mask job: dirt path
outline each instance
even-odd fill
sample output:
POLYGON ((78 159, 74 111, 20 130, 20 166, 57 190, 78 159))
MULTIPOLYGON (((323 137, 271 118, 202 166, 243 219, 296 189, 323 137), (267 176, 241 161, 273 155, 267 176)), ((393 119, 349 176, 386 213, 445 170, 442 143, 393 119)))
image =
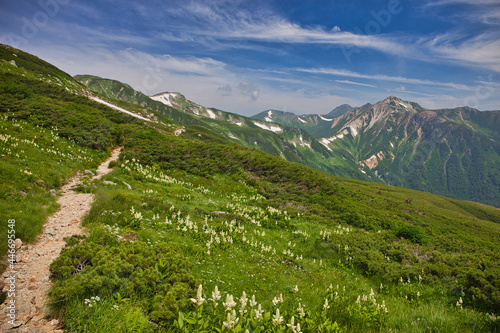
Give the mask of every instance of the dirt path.
MULTIPOLYGON (((46 296, 51 284, 50 279, 49 265, 58 257, 65 244, 63 238, 73 235, 86 234, 80 222, 89 211, 93 200, 93 194, 77 193, 70 188, 80 183, 80 175, 78 175, 59 190, 60 196, 57 201, 60 205, 60 210, 48 219, 44 226, 44 230, 37 238, 34 244, 25 245, 16 251, 15 275, 16 281, 15 286, 16 298, 7 297, 6 302, 0 305, 0 332, 31 332, 35 333, 56 332, 62 332, 62 327, 57 319, 46 320, 47 313, 45 306, 47 300, 46 296), (11 309, 7 308, 12 298, 15 300, 15 324, 9 323, 10 319, 8 315, 11 309)), ((112 151, 112 156, 98 167, 97 174, 91 179, 99 179, 104 175, 112 171, 108 166, 111 161, 117 160, 120 154, 120 147, 112 151)), ((4 292, 8 291, 10 287, 10 271, 8 268, 1 278, 5 281, 4 292)))

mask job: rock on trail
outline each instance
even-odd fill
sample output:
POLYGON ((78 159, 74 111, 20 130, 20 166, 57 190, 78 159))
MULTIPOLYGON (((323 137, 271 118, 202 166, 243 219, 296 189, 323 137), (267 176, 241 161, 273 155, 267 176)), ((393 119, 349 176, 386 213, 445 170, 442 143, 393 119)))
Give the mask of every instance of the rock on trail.
MULTIPOLYGON (((86 234, 81 225, 81 220, 89 212, 93 199, 93 194, 73 192, 72 188, 81 183, 79 174, 59 190, 60 196, 57 201, 60 206, 60 210, 50 217, 45 224, 43 232, 38 236, 34 244, 25 245, 16 251, 15 275, 16 279, 15 288, 16 293, 15 298, 7 297, 6 301, 0 305, 0 332, 35 332, 39 333, 52 332, 62 332, 62 326, 57 319, 47 319, 47 293, 51 285, 49 267, 53 260, 57 258, 65 244, 63 238, 75 235, 86 234), (7 306, 13 298, 15 302, 15 325, 9 323, 10 318, 7 316, 10 310, 7 306)), ((97 168, 97 174, 91 179, 99 179, 113 170, 108 168, 110 162, 118 159, 122 147, 114 149, 110 157, 97 168)), ((9 291, 11 271, 8 267, 1 278, 5 282, 4 291, 9 291)))

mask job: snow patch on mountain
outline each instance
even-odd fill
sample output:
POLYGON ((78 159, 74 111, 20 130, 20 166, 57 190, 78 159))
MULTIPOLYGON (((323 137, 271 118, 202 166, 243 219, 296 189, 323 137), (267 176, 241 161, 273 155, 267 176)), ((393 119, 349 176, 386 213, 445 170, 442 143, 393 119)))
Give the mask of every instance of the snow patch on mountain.
POLYGON ((235 137, 230 131, 228 135, 228 136, 233 139, 238 140, 240 139, 236 137, 235 137))
POLYGON ((326 138, 322 138, 324 139, 321 139, 320 143, 326 147, 329 151, 333 151, 329 146, 330 143, 336 139, 336 138, 330 141, 330 140, 326 138))
POLYGON ((277 133, 281 132, 283 131, 281 127, 274 125, 269 126, 265 124, 262 124, 258 122, 252 122, 257 126, 263 129, 277 133))
POLYGON ((329 138, 324 138, 319 141, 326 145, 330 145, 329 144, 337 139, 343 139, 346 134, 348 134, 348 132, 345 128, 344 131, 341 133, 335 136, 333 136, 329 138))
POLYGON ((159 95, 151 96, 150 98, 156 101, 158 101, 168 106, 173 107, 174 107, 171 101, 171 98, 176 98, 180 94, 176 93, 164 93, 159 95))
POLYGON ((132 116, 145 121, 151 122, 151 120, 136 114, 130 111, 124 109, 115 105, 105 101, 97 97, 93 96, 89 96, 89 98, 97 102, 107 106, 123 113, 125 113, 132 116))
POLYGON ((333 121, 333 119, 322 117, 324 116, 319 115, 320 118, 325 121, 333 121))
POLYGON ((298 145, 302 147, 307 147, 312 150, 313 150, 310 143, 305 141, 302 135, 300 135, 297 141, 297 137, 296 136, 293 140, 289 141, 295 148, 298 145))
POLYGON ((299 117, 297 117, 299 121, 301 121, 303 123, 309 123, 307 121, 302 119, 299 117))
POLYGON ((207 112, 209 117, 212 119, 216 119, 217 118, 214 112, 210 109, 206 109, 207 112))
POLYGON ((328 150, 332 151, 333 150, 329 147, 330 143, 338 139, 343 139, 345 135, 349 133, 346 128, 340 134, 327 138, 322 138, 319 142, 325 146, 328 150))
POLYGON ((349 127, 351 131, 352 136, 355 137, 358 135, 357 127, 352 125, 349 126, 349 127))

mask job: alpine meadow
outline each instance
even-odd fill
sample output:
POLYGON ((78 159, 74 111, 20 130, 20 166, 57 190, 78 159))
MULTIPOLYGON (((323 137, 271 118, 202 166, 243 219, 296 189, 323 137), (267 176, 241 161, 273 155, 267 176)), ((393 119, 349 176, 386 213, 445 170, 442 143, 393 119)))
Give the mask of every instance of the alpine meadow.
POLYGON ((98 0, 6 0, 0 4, 0 333, 500 333, 500 0, 98 0))
MULTIPOLYGON (((321 124, 321 116, 295 116, 273 111, 251 118, 199 106, 178 93, 149 97, 118 81, 83 75, 74 78, 44 60, 4 44, 0 47, 1 177, 1 234, 7 235, 6 218, 16 220, 16 236, 29 248, 48 217, 58 209, 54 192, 79 170, 83 180, 73 191, 94 194, 92 206, 82 222, 87 234, 67 237, 65 247, 50 265, 51 286, 48 294, 46 318, 56 318, 65 332, 495 332, 500 330, 500 209, 483 204, 449 198, 465 196, 498 205, 498 162, 498 112, 482 113, 469 109, 430 111, 396 98, 360 108, 345 108, 343 114, 332 116, 336 125, 310 128, 296 118, 321 124), (435 140, 431 149, 421 152, 412 140, 392 151, 383 142, 396 140, 382 135, 377 121, 383 113, 408 118, 407 132, 391 124, 400 139, 425 140, 421 126, 448 126, 446 143, 470 139, 458 159, 435 140), (410 180, 397 175, 404 187, 426 186, 449 197, 393 186, 386 176, 398 168, 388 160, 400 160, 413 149, 420 154, 432 152, 424 169, 415 170, 410 180), (90 177, 115 147, 122 147, 119 159, 109 165, 114 170, 97 180, 90 177), (492 185, 480 192, 467 185, 474 181, 466 171, 474 169, 492 185), (448 180, 436 181, 442 175, 426 172, 446 160, 448 180), (464 170, 465 183, 450 181, 452 167, 464 170), (357 162, 375 154, 380 177, 375 176, 373 164, 357 162), (479 166, 466 157, 467 152, 485 157, 479 166), (364 115, 365 122, 355 128, 351 123, 364 115), (325 139, 344 134, 346 141, 325 139), (456 192, 447 183, 462 187, 456 192), (357 174, 372 176, 371 182, 357 174)), ((9 261, 10 242, 2 241, 3 271, 9 271, 9 263, 22 264, 26 259, 9 261)), ((5 291, 2 302, 10 300, 5 291)), ((6 312, 0 314, 7 324, 6 312)))

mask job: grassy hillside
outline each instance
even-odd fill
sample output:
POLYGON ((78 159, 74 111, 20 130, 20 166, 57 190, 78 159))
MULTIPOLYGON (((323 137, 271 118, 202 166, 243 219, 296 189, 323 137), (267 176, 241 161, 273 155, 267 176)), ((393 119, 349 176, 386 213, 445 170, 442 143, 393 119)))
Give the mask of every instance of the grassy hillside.
POLYGON ((276 328, 294 320, 305 331, 422 331, 428 328, 441 332, 494 330, 496 321, 478 311, 495 312, 498 307, 498 236, 500 232, 497 209, 435 196, 424 193, 335 178, 254 150, 243 150, 239 147, 193 141, 148 130, 140 135, 140 140, 129 140, 122 161, 106 179, 122 185, 124 180, 134 188, 96 184, 97 203, 86 220, 94 235, 72 247, 52 266, 57 282, 53 292, 54 301, 66 307, 66 321, 75 327, 85 327, 89 322, 98 327, 104 325, 115 304, 124 316, 144 312, 164 330, 183 325, 193 331, 206 325, 209 331, 222 327, 227 318, 223 303, 228 295, 234 295, 236 314, 244 328, 276 328), (262 321, 255 320, 256 306, 251 309, 248 303, 240 314, 243 291, 249 299, 254 295, 264 311, 262 321), (103 308, 87 310, 84 300, 97 295, 104 301, 103 308), (171 251, 185 259, 182 263, 159 256, 164 251, 171 251), (272 321, 278 307, 286 322, 276 326, 272 321), (133 265, 142 268, 140 275, 120 259, 135 258, 133 265), (210 299, 216 285, 222 296, 217 306, 210 299), (141 258, 143 251, 150 251, 158 261, 150 263, 141 258), (201 283, 203 306, 192 304, 201 283), (88 266, 80 273, 72 276, 75 266, 85 261, 88 266), (183 268, 181 277, 172 271, 172 267, 183 268), (300 318, 299 302, 306 312, 305 318, 300 318), (129 302, 121 305, 120 298, 129 298, 129 302), (166 299, 177 299, 173 305, 166 299), (167 310, 161 305, 170 304, 167 310))
MULTIPOLYGON (((51 266, 53 286, 49 296, 54 313, 62 317, 66 330, 74 332, 245 332, 480 332, 499 331, 500 285, 500 209, 385 185, 335 177, 257 150, 232 143, 219 134, 200 125, 186 126, 183 133, 175 135, 174 130, 180 127, 157 113, 158 123, 142 121, 104 106, 39 77, 40 73, 2 61, 0 79, 2 126, 2 159, 12 176, 2 178, 2 183, 12 194, 26 189, 40 192, 47 207, 36 218, 40 227, 45 216, 55 209, 53 196, 34 187, 38 177, 56 188, 65 177, 78 169, 95 167, 116 144, 124 145, 124 151, 113 172, 102 178, 117 185, 95 181, 82 190, 95 192, 96 199, 85 222, 90 235, 68 238, 66 248, 51 266), (29 138, 41 148, 36 156, 46 167, 37 175, 35 160, 27 157, 21 161, 16 154, 36 152, 29 138)), ((17 206, 6 210, 6 214, 17 214, 17 206)), ((0 201, 5 206, 12 197, 3 196, 0 201)), ((15 219, 24 220, 26 215, 16 215, 15 219)), ((26 241, 33 239, 20 235, 26 241)))

